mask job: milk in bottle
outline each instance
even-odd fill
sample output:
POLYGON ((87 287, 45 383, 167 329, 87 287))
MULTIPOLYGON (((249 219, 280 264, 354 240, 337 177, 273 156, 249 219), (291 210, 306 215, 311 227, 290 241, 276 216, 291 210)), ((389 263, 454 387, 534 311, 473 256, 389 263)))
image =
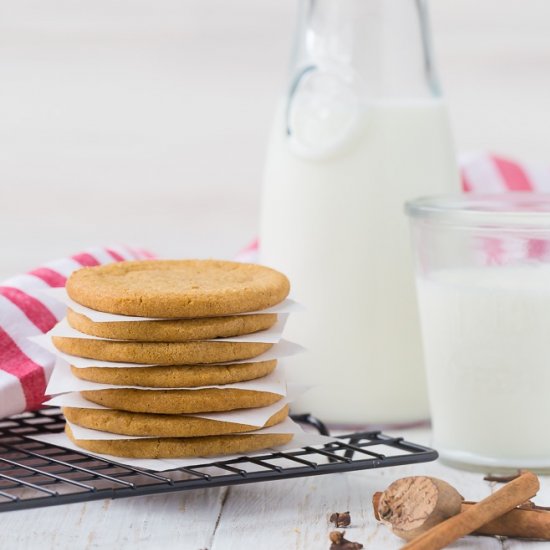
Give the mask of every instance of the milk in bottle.
POLYGON ((307 411, 331 423, 352 425, 411 423, 429 417, 407 223, 403 211, 403 202, 416 196, 438 194, 458 189, 458 177, 445 103, 440 96, 434 72, 424 3, 413 0, 303 0, 296 42, 294 72, 287 95, 277 112, 268 149, 263 192, 260 238, 261 262, 286 272, 292 283, 292 292, 308 308, 306 313, 292 316, 288 323, 288 337, 306 345, 308 353, 289 360, 288 378, 315 386, 294 407, 295 411, 307 411))

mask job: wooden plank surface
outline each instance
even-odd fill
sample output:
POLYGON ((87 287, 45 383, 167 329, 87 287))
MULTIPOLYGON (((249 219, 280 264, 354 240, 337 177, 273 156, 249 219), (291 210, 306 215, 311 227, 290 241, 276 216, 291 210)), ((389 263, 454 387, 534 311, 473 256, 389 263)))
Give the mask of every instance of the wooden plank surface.
POLYGON ((124 499, 99 501, 0 514, 0 549, 5 550, 39 549, 44 550, 68 550, 117 549, 122 550, 139 549, 154 550, 211 548, 216 525, 217 525, 228 488, 214 488, 212 489, 124 499))

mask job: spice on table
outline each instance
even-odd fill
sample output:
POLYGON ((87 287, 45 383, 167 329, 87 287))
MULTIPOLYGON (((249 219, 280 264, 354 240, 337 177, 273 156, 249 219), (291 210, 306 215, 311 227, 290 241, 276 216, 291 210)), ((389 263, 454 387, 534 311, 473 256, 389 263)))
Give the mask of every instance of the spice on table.
POLYGON ((538 478, 532 472, 524 472, 516 479, 508 483, 491 495, 462 512, 433 527, 404 546, 402 550, 438 550, 443 548, 460 538, 472 533, 491 521, 510 511, 536 495, 540 486, 538 478))
POLYGON ((345 531, 333 531, 329 533, 329 538, 331 542, 330 550, 359 550, 363 548, 362 544, 357 542, 353 542, 345 539, 345 531))
MULTIPOLYGON (((548 508, 537 505, 531 501, 527 500, 511 510, 477 528, 472 534, 477 535, 500 536, 540 540, 550 540, 550 512, 548 508)), ((394 524, 390 526, 395 534, 406 540, 410 540, 411 531, 403 528, 404 521, 399 519, 417 501, 418 495, 406 490, 411 488, 416 489, 424 485, 419 482, 415 484, 410 482, 411 479, 417 479, 421 480, 426 478, 407 478, 398 481, 408 482, 407 484, 394 482, 384 493, 380 492, 374 494, 373 499, 374 514, 377 520, 383 521, 380 514, 380 502, 387 491, 392 487, 403 490, 400 500, 392 502, 394 510, 391 515, 394 524)), ((416 512, 419 521, 423 521, 422 526, 414 528, 418 534, 425 532, 430 528, 425 521, 430 515, 426 515, 426 508, 420 507, 416 512)), ((460 509, 456 513, 465 512, 478 503, 465 501, 461 503, 460 509)), ((388 499, 384 498, 387 506, 388 499)))
POLYGON ((350 511, 340 513, 336 512, 331 514, 329 520, 332 523, 338 528, 347 527, 350 525, 351 522, 350 511))
MULTIPOLYGON (((536 506, 529 501, 491 521, 476 530, 473 534, 479 535, 496 536, 515 538, 541 540, 550 540, 550 511, 545 507, 536 506)), ((473 502, 464 502, 462 506, 463 513, 477 503, 473 502)))
POLYGON ((531 500, 529 500, 524 503, 518 507, 518 508, 526 510, 549 511, 550 511, 550 507, 537 505, 531 500))
POLYGON ((507 483, 519 477, 523 471, 521 470, 517 470, 519 471, 515 474, 507 475, 498 475, 490 474, 486 475, 483 479, 486 481, 501 483, 507 483))
POLYGON ((460 512, 462 503, 464 499, 454 487, 442 480, 435 478, 423 476, 417 476, 399 479, 394 482, 382 493, 374 495, 373 502, 376 518, 390 528, 394 534, 406 540, 411 540, 436 525, 460 512))

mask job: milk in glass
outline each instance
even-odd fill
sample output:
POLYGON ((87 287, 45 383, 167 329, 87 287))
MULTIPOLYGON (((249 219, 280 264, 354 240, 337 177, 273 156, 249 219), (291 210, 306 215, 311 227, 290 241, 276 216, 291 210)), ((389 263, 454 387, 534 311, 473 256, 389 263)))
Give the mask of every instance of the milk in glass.
POLYGON ((491 266, 436 270, 417 280, 434 434, 434 444, 444 459, 464 463, 520 467, 550 467, 550 439, 547 435, 550 416, 550 264, 536 264, 529 266, 491 266))

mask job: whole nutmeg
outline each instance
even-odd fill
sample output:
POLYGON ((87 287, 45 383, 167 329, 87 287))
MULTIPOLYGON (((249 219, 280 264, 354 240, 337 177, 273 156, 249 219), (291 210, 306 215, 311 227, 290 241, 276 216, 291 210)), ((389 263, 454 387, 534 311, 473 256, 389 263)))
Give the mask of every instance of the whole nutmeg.
POLYGON ((435 478, 424 476, 414 476, 400 479, 394 482, 382 493, 374 493, 373 502, 375 517, 390 528, 394 534, 405 540, 411 540, 443 521, 461 512, 461 507, 464 499, 457 490, 445 481, 435 478))

